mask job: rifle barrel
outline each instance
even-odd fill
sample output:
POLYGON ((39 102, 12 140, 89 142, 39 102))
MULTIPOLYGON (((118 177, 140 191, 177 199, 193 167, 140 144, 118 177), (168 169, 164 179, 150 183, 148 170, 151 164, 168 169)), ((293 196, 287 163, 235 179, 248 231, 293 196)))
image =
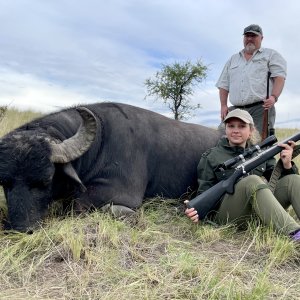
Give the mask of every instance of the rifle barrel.
POLYGON ((245 149, 244 153, 240 155, 228 160, 221 164, 218 168, 227 169, 231 168, 232 167, 239 162, 244 160, 251 155, 256 152, 260 152, 261 150, 262 149, 272 145, 276 142, 277 142, 277 139, 275 135, 273 135, 268 137, 259 145, 255 145, 245 149))

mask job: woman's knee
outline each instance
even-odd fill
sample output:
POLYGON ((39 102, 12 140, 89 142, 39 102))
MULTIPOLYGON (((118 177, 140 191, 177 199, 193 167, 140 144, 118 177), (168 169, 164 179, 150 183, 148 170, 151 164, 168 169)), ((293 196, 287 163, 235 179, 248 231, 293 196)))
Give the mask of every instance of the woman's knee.
POLYGON ((240 190, 241 190, 246 194, 250 193, 251 195, 257 191, 261 189, 263 189, 268 188, 267 184, 264 182, 262 178, 256 175, 250 175, 246 177, 245 177, 237 184, 237 188, 240 190))
POLYGON ((262 178, 257 175, 251 175, 244 177, 240 182, 244 184, 246 185, 244 186, 255 186, 257 185, 264 184, 264 182, 262 178))
POLYGON ((300 175, 292 174, 282 177, 278 182, 277 182, 275 191, 274 192, 275 196, 280 198, 285 199, 287 195, 290 195, 290 193, 295 194, 300 194, 300 175))
POLYGON ((280 180, 280 181, 287 182, 289 184, 296 185, 300 185, 300 175, 295 174, 291 174, 286 176, 285 176, 281 179, 280 180))

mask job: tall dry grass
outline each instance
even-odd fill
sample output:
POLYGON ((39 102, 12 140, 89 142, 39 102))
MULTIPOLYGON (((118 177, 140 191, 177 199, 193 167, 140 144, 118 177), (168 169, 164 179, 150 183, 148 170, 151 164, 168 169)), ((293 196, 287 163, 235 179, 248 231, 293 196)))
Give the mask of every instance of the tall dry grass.
POLYGON ((40 113, 35 112, 31 111, 20 111, 16 109, 7 107, 8 106, 0 106, 0 136, 2 136, 10 131, 15 128, 35 118, 42 116, 42 114, 40 113))
MULTIPOLYGON (((96 212, 80 216, 71 215, 62 217, 50 215, 41 228, 30 235, 24 234, 0 233, 0 299, 119 299, 243 299, 299 299, 300 291, 300 250, 287 238, 276 235, 270 228, 262 227, 252 222, 245 231, 238 231, 234 226, 216 226, 205 224, 194 225, 183 214, 184 207, 179 201, 156 198, 150 199, 137 211, 136 215, 128 219, 114 219, 110 215, 96 212)), ((16 112, 13 125, 5 125, 4 133, 29 119, 20 112, 16 112)), ((287 137, 298 130, 277 129, 277 135, 279 140, 287 137)))

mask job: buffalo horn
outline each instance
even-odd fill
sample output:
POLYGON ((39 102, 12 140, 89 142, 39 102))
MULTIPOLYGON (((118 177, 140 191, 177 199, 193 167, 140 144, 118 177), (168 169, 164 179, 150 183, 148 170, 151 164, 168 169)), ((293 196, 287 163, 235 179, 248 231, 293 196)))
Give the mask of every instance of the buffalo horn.
POLYGON ((80 114, 83 121, 75 135, 59 143, 55 143, 53 140, 50 144, 52 150, 51 161, 55 163, 67 163, 76 159, 85 153, 90 147, 92 143, 95 139, 97 127, 97 123, 96 118, 92 112, 88 109, 84 107, 78 107, 77 110, 80 114))

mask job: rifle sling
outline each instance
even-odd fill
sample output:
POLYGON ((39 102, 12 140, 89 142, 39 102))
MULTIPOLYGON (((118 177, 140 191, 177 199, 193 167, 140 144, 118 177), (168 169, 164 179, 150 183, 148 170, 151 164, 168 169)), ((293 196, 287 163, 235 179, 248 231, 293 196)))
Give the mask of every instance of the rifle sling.
MULTIPOLYGON (((277 183, 281 175, 281 173, 283 169, 282 163, 280 161, 280 159, 279 159, 276 164, 273 170, 268 184, 269 184, 269 187, 273 194, 277 183)), ((296 145, 293 151, 292 159, 293 159, 300 154, 300 145, 296 145)))

